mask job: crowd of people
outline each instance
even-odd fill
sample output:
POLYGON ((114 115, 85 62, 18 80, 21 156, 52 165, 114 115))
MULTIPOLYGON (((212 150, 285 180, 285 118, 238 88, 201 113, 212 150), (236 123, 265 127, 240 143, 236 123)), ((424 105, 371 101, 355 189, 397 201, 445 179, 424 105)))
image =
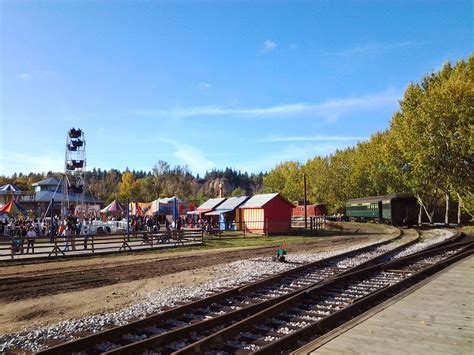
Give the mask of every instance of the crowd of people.
POLYGON ((83 248, 87 249, 88 240, 91 233, 91 227, 92 219, 87 218, 82 219, 71 215, 63 219, 56 216, 51 220, 50 218, 42 220, 38 218, 12 218, 0 221, 0 234, 11 238, 15 251, 21 254, 30 252, 30 246, 33 254, 35 241, 39 237, 48 237, 52 244, 57 237, 64 237, 65 242, 64 251, 76 250, 75 239, 79 235, 84 237, 83 248))
MULTIPOLYGON (((88 249, 88 243, 93 231, 92 225, 95 220, 99 220, 99 218, 80 218, 70 215, 64 218, 60 218, 56 216, 52 218, 48 217, 43 219, 26 217, 24 218, 11 218, 0 220, 0 235, 11 238, 14 248, 15 253, 28 254, 30 250, 34 253, 35 240, 40 237, 49 238, 50 243, 54 243, 57 238, 64 238, 64 246, 63 251, 76 251, 76 237, 80 236, 83 250, 88 249)), ((200 229, 207 234, 212 234, 218 227, 218 220, 214 218, 199 218, 196 216, 179 216, 175 221, 171 216, 156 215, 152 216, 130 216, 130 230, 132 234, 144 231, 152 233, 156 233, 161 230, 171 231, 186 228, 200 229)), ((110 216, 108 220, 126 222, 126 216, 110 216)))
POLYGON ((130 223, 132 233, 140 231, 157 232, 163 227, 166 230, 180 230, 183 228, 197 228, 206 231, 218 228, 218 221, 210 218, 204 219, 202 218, 196 219, 191 216, 186 217, 180 216, 175 220, 166 216, 160 215, 154 216, 132 216, 130 223))

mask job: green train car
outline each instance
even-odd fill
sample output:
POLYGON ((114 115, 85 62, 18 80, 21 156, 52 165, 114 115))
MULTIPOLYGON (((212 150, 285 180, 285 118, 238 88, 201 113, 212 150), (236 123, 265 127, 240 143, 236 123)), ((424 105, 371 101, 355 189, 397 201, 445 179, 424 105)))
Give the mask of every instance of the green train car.
POLYGON ((346 217, 350 219, 363 220, 373 220, 377 222, 387 223, 396 226, 401 226, 405 225, 410 226, 416 224, 418 215, 418 203, 412 194, 408 193, 394 193, 389 195, 352 199, 347 201, 346 206, 346 217))

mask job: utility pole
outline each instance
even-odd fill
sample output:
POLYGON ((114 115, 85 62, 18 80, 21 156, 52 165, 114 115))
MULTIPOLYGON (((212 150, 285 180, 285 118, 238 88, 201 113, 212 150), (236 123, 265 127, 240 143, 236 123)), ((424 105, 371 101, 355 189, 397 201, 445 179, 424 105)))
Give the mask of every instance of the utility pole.
POLYGON ((304 219, 305 229, 307 229, 307 193, 306 180, 306 176, 307 175, 303 174, 304 186, 304 219))
POLYGON ((130 236, 130 210, 129 212, 130 204, 130 200, 131 199, 127 198, 127 240, 129 240, 130 236))

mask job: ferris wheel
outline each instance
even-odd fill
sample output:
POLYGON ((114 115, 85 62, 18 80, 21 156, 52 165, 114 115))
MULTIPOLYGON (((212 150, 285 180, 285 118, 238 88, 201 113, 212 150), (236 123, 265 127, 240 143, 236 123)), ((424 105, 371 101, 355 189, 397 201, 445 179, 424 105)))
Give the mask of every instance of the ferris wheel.
POLYGON ((65 152, 65 168, 62 191, 62 212, 64 216, 70 213, 71 202, 76 206, 84 203, 85 183, 86 161, 86 142, 84 132, 80 129, 71 128, 67 134, 65 152))

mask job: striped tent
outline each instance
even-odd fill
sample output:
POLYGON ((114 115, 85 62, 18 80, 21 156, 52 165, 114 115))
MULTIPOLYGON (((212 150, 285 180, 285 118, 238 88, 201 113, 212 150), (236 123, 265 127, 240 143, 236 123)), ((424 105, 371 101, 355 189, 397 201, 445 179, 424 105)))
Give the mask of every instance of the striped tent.
POLYGON ((107 206, 103 209, 100 211, 103 213, 116 213, 123 212, 124 210, 123 208, 117 200, 115 200, 112 202, 107 206))
POLYGON ((16 215, 20 214, 27 215, 27 211, 24 208, 14 201, 10 201, 2 207, 0 208, 0 212, 1 212, 12 215, 16 215))
POLYGON ((22 190, 21 190, 16 186, 12 184, 5 184, 7 185, 0 186, 0 194, 21 194, 22 190))

